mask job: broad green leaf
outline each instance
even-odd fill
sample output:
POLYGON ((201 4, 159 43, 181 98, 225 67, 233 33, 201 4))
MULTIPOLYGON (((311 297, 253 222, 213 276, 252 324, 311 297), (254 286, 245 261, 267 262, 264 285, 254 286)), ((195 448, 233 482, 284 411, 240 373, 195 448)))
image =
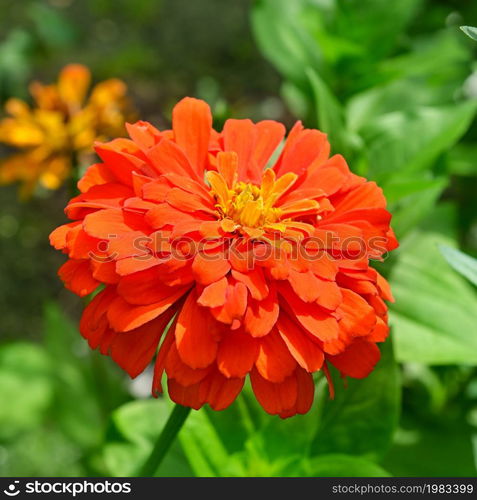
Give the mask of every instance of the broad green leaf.
POLYGON ((376 464, 363 458, 341 454, 328 454, 303 461, 303 476, 310 477, 388 477, 391 475, 388 472, 376 464))
POLYGON ((54 362, 55 368, 52 378, 55 389, 55 410, 59 417, 59 425, 66 434, 74 441, 83 447, 92 447, 98 445, 102 437, 104 423, 103 414, 124 401, 125 392, 122 388, 123 376, 114 369, 108 359, 102 357, 97 353, 91 351, 73 323, 59 308, 57 304, 52 302, 46 304, 44 310, 44 329, 45 345, 49 355, 54 362), (82 405, 77 405, 80 400, 82 405), (95 425, 90 424, 95 421, 95 425))
POLYGON ((346 153, 345 134, 345 128, 344 124, 343 111, 340 104, 318 73, 311 68, 306 68, 306 74, 309 80, 313 92, 315 104, 318 128, 323 132, 327 133, 334 152, 346 153))
POLYGON ((393 215, 392 222, 392 226, 399 240, 403 238, 408 232, 419 224, 431 211, 448 183, 447 178, 439 178, 424 181, 420 180, 405 182, 390 183, 385 185, 384 190, 390 202, 389 210, 393 215))
POLYGON ((397 262, 392 269, 391 284, 395 300, 391 310, 391 323, 393 327, 396 355, 398 361, 412 361, 429 364, 477 364, 477 317, 475 313, 477 306, 477 294, 470 284, 451 269, 438 250, 439 245, 451 246, 455 244, 451 237, 430 229, 427 232, 422 230, 411 234, 396 252, 398 257, 397 262))
POLYGON ((457 105, 442 107, 424 107, 408 112, 397 112, 386 114, 379 118, 371 125, 365 127, 362 132, 369 163, 369 176, 382 184, 389 182, 396 176, 423 171, 430 168, 439 155, 451 148, 467 130, 475 115, 477 101, 467 101, 457 105))
POLYGON ((442 245, 438 248, 449 264, 458 272, 465 277, 475 285, 477 286, 477 259, 473 258, 457 249, 442 245))
POLYGON ((410 50, 393 58, 383 60, 379 68, 388 78, 397 79, 409 79, 414 85, 419 87, 424 79, 430 93, 439 95, 443 104, 453 98, 453 91, 457 90, 469 73, 468 66, 472 59, 472 50, 453 26, 432 33, 412 37, 410 41, 411 45, 410 50))
POLYGON ((383 461, 381 465, 394 476, 403 477, 476 477, 477 470, 472 451, 472 444, 471 440, 472 428, 448 406, 439 413, 438 418, 432 418, 427 415, 423 417, 419 415, 417 411, 408 410, 406 415, 396 436, 395 443, 383 461))
POLYGON ((329 400, 326 396, 320 412, 321 417, 316 434, 311 445, 311 455, 317 455, 339 453, 362 456, 374 460, 382 456, 388 449, 398 422, 400 405, 400 381, 398 368, 394 360, 392 345, 390 339, 381 346, 382 358, 372 373, 365 379, 347 379, 347 388, 335 373, 334 377, 336 393, 334 400, 329 400))
POLYGON ((468 36, 474 40, 476 40, 477 42, 477 29, 476 27, 468 26, 461 26, 460 29, 468 36))
MULTIPOLYGON (((101 460, 106 467, 108 473, 114 476, 129 476, 134 475, 147 458, 155 442, 163 428, 171 411, 171 407, 165 399, 149 399, 147 400, 140 400, 125 404, 113 412, 111 418, 111 427, 107 436, 108 440, 105 444, 100 455, 101 460)), ((172 446, 167 456, 158 471, 157 476, 189 476, 194 475, 190 469, 177 441, 172 446)))
POLYGON ((336 2, 335 21, 334 28, 341 38, 352 41, 361 46, 366 57, 360 59, 361 64, 366 59, 379 59, 386 55, 396 44, 398 35, 405 29, 422 4, 422 0, 403 0, 391 3, 381 0, 348 0, 336 2))
POLYGON ((450 174, 464 176, 477 176, 477 146, 474 144, 459 143, 449 153, 447 156, 446 161, 447 170, 450 174))
POLYGON ((258 0, 254 5, 251 14, 252 29, 258 44, 264 54, 286 78, 296 83, 306 83, 306 76, 304 71, 305 67, 322 68, 322 57, 319 46, 301 22, 304 17, 304 11, 308 4, 307 0, 299 0, 292 2, 285 0, 258 0))
POLYGON ((54 422, 53 425, 47 423, 46 425, 39 425, 27 430, 22 431, 14 440, 8 443, 3 443, 0 447, 0 477, 85 477, 89 474, 79 459, 80 451, 74 443, 58 429, 54 422))
POLYGON ((29 16, 35 24, 38 33, 43 43, 53 48, 58 49, 59 47, 63 48, 73 43, 76 37, 76 26, 64 15, 57 9, 51 8, 44 4, 36 3, 31 4, 28 12, 29 16))
MULTIPOLYGON (((179 439, 185 454, 195 475, 202 477, 233 476, 246 476, 238 454, 234 456, 231 455, 224 444, 224 438, 227 439, 227 431, 220 435, 214 426, 206 410, 193 411, 189 416, 179 435, 179 439)), ((239 420, 236 425, 240 426, 239 420)))
POLYGON ((0 349, 0 440, 10 439, 39 425, 42 421, 53 400, 53 389, 50 377, 53 367, 47 354, 43 348, 32 343, 18 343, 4 344, 0 349))

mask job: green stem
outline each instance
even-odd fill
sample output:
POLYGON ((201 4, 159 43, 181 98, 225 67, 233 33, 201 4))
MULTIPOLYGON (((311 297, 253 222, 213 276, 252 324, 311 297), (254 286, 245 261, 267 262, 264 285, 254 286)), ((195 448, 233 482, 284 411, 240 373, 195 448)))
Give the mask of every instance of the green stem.
POLYGON ((171 414, 156 442, 148 458, 140 470, 138 477, 153 477, 162 462, 174 440, 184 423, 192 408, 182 406, 177 404, 171 414))

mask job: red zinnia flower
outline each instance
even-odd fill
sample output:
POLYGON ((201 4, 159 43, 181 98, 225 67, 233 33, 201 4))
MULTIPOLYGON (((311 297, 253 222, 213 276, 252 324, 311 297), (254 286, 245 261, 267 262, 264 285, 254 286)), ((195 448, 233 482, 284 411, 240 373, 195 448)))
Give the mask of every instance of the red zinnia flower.
POLYGON ((360 378, 368 376, 380 357, 376 342, 383 342, 388 334, 386 301, 392 298, 387 282, 368 263, 397 246, 381 189, 351 172, 341 155, 329 156, 330 147, 325 134, 295 124, 276 160, 271 160, 284 139, 285 127, 273 121, 228 120, 220 134, 213 130, 210 109, 205 102, 186 97, 173 110, 173 129, 161 132, 145 121, 127 126, 131 139, 118 139, 95 148, 103 163, 92 165, 78 184, 81 194, 71 200, 65 211, 72 222, 53 231, 50 242, 70 256, 58 273, 68 288, 82 297, 104 286, 85 309, 79 328, 91 347, 107 354, 133 377, 141 373, 156 355, 153 394, 160 392, 163 372, 167 374, 169 395, 175 402, 198 409, 206 403, 218 411, 232 404, 249 374, 254 393, 266 412, 284 417, 309 411, 314 395, 313 373, 322 370, 328 376, 327 362, 333 364, 345 376, 360 378))

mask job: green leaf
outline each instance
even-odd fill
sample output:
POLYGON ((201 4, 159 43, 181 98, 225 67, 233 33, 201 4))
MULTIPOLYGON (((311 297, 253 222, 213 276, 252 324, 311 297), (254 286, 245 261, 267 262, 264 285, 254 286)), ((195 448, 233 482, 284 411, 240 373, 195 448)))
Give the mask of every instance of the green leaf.
POLYGON ((304 17, 303 12, 308 2, 304 0, 299 0, 292 2, 285 0, 258 0, 252 9, 251 16, 252 27, 257 43, 266 57, 286 78, 296 83, 306 83, 306 76, 304 71, 305 67, 322 68, 322 57, 319 46, 308 32, 301 21, 304 17))
POLYGON ((0 346, 0 439, 11 439, 22 433, 39 425, 45 416, 53 400, 53 389, 50 378, 52 367, 48 356, 44 349, 31 343, 19 343, 0 346))
MULTIPOLYGON (((367 59, 379 59, 383 57, 396 45, 398 36, 406 27, 421 6, 423 0, 403 0, 391 3, 381 0, 348 0, 344 2, 336 2, 337 6, 335 16, 335 24, 334 29, 340 37, 360 45, 367 59)), ((363 63, 365 58, 361 57, 359 62, 363 63)))
POLYGON ((460 26, 460 29, 468 36, 474 40, 476 40, 477 42, 477 29, 476 27, 466 26, 460 26))
POLYGON ((317 455, 339 453, 362 456, 374 460, 382 456, 388 449, 398 422, 400 405, 400 380, 398 368, 394 360, 392 345, 388 339, 382 346, 382 358, 372 373, 366 379, 347 379, 347 388, 335 375, 335 400, 330 400, 325 397, 317 432, 311 445, 311 455, 317 455))
POLYGON ((310 67, 306 69, 306 73, 313 91, 315 105, 316 111, 318 128, 322 131, 328 134, 334 152, 346 153, 345 134, 345 130, 343 112, 341 105, 323 80, 316 71, 310 67))
POLYGON ((437 178, 439 179, 419 180, 415 180, 399 182, 392 182, 385 185, 384 191, 390 204, 389 210, 393 215, 392 226, 399 240, 403 238, 408 232, 419 224, 431 211, 448 183, 447 178, 437 178))
POLYGON ((303 475, 307 477, 390 477, 389 473, 375 463, 359 457, 340 454, 329 454, 310 459, 303 462, 303 475))
POLYGON ((110 361, 91 351, 73 323, 59 308, 57 304, 52 302, 46 304, 44 310, 44 328, 45 345, 55 367, 52 377, 55 389, 55 410, 59 418, 58 424, 67 435, 76 443, 85 448, 97 446, 100 442, 103 433, 104 413, 109 413, 110 409, 124 401, 125 393, 122 387, 122 376, 110 366, 110 361), (94 426, 90 422, 97 422, 94 426), (80 400, 82 405, 77 405, 80 400))
MULTIPOLYGON (((439 245, 451 246, 455 244, 451 237, 428 227, 427 231, 422 230, 409 236, 396 253, 398 257, 396 265, 392 268, 391 283, 395 301, 391 309, 391 323, 393 327, 396 355, 398 361, 412 361, 429 364, 477 364, 477 317, 475 313, 477 306, 477 296, 473 287, 451 269, 438 250, 439 245)), ((433 219, 440 217, 439 212, 435 212, 433 219)))
POLYGON ((410 112, 395 112, 384 115, 363 129, 362 135, 366 145, 370 171, 369 176, 381 184, 389 182, 395 176, 420 172, 430 168, 439 155, 448 150, 459 140, 469 127, 475 115, 477 101, 467 101, 457 105, 441 107, 422 107, 410 112))
MULTIPOLYGON (((171 411, 171 407, 165 399, 150 399, 146 400, 140 400, 125 404, 111 414, 111 427, 108 434, 109 440, 104 446, 100 455, 108 473, 116 477, 134 475, 139 467, 147 458, 171 411)), ((158 471, 158 476, 189 476, 193 475, 190 469, 177 441, 172 446, 158 471)))
MULTIPOLYGON (((191 413, 179 435, 179 439, 185 454, 195 474, 200 477, 235 476, 241 476, 246 475, 242 464, 238 455, 232 456, 223 442, 227 439, 227 431, 220 434, 212 423, 210 416, 204 409, 191 413)), ((236 423, 240 428, 240 421, 236 419, 236 423)))
POLYGON ((447 170, 450 174, 464 176, 477 176, 477 145, 462 143, 457 145, 451 150, 447 156, 446 162, 447 170))
POLYGON ((431 418, 427 415, 423 417, 415 411, 408 411, 396 436, 395 444, 381 464, 395 476, 400 477, 475 477, 477 469, 472 452, 471 434, 473 429, 466 423, 462 416, 453 411, 455 407, 446 406, 439 414, 437 418, 431 418))
POLYGON ((474 258, 456 249, 440 244, 439 249, 449 264, 458 272, 465 277, 475 285, 477 286, 477 259, 474 258))

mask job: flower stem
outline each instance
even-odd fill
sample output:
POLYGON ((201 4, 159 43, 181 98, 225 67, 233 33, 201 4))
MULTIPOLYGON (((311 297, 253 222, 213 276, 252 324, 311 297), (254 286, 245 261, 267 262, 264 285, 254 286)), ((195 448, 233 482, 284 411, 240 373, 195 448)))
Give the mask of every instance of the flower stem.
POLYGON ((138 477, 150 477, 154 475, 165 457, 174 440, 184 423, 191 410, 191 408, 177 404, 174 408, 156 442, 148 458, 140 470, 138 477))

